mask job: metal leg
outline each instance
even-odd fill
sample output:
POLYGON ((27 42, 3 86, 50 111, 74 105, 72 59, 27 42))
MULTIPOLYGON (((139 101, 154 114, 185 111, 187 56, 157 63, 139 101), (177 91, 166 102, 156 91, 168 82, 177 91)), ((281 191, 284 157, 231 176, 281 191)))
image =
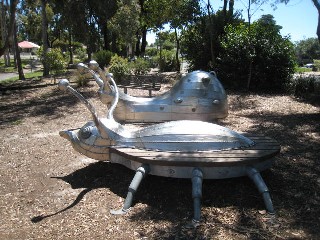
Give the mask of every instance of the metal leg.
POLYGON ((110 213, 116 215, 124 214, 128 211, 132 204, 134 196, 142 180, 147 173, 148 175, 149 169, 149 165, 146 165, 144 164, 137 169, 134 177, 130 184, 126 198, 124 204, 123 208, 122 208, 118 210, 111 210, 110 213))
POLYGON ((252 167, 247 167, 247 175, 248 175, 250 179, 252 179, 259 191, 262 195, 266 208, 269 214, 273 214, 275 213, 274 209, 270 195, 269 191, 266 185, 259 172, 259 171, 252 167))
POLYGON ((203 175, 202 171, 198 168, 194 168, 192 174, 192 195, 194 206, 194 216, 192 222, 194 226, 197 226, 199 224, 201 216, 201 207, 202 189, 202 185, 203 175))

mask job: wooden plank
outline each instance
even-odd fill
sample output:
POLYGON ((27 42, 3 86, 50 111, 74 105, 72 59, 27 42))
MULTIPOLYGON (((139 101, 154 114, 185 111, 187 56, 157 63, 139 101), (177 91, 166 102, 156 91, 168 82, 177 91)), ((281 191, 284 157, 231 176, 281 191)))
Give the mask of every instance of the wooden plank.
POLYGON ((150 151, 144 149, 124 148, 115 147, 110 149, 110 152, 118 154, 128 159, 139 162, 144 163, 161 165, 176 166, 228 166, 249 164, 264 161, 277 155, 280 151, 280 145, 275 140, 268 137, 260 136, 254 136, 255 139, 256 145, 245 149, 236 149, 219 151, 205 152, 172 152, 150 151))

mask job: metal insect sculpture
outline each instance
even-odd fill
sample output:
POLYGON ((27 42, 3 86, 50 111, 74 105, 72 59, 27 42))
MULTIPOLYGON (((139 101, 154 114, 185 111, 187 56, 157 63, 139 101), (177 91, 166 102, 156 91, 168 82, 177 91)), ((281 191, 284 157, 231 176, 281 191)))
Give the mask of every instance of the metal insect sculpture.
MULTIPOLYGON (((192 120, 211 121, 217 119, 225 118, 228 114, 228 106, 227 97, 224 89, 214 72, 194 71, 184 76, 167 92, 161 95, 152 98, 138 97, 131 96, 119 91, 119 102, 114 112, 114 116, 117 121, 124 122, 160 122, 176 120, 192 120)), ((109 83, 111 75, 106 75, 99 67, 98 63, 91 60, 88 66, 82 63, 78 64, 78 69, 81 73, 88 72, 92 74, 100 88, 98 92, 101 100, 105 104, 109 105, 115 96, 115 89, 109 83)))
MULTIPOLYGON (((64 91, 69 91, 83 103, 91 113, 93 119, 80 128, 60 132, 60 135, 70 141, 75 150, 90 158, 118 163, 137 171, 129 187, 129 191, 122 209, 110 212, 114 214, 125 214, 131 206, 134 195, 145 174, 149 174, 161 176, 192 179, 192 189, 194 205, 194 217, 192 222, 196 225, 200 220, 200 202, 202 195, 202 179, 211 179, 235 177, 248 175, 252 179, 262 194, 268 212, 274 212, 269 192, 259 172, 270 167, 273 162, 266 157, 260 161, 254 161, 254 156, 248 160, 248 164, 239 164, 230 158, 226 160, 216 157, 212 166, 210 162, 203 161, 200 156, 218 156, 226 153, 228 156, 230 151, 236 151, 243 155, 248 154, 241 152, 248 148, 249 154, 255 146, 260 146, 256 142, 227 128, 207 122, 191 120, 183 120, 160 123, 134 130, 117 122, 113 116, 119 97, 118 89, 112 77, 109 77, 115 92, 115 97, 107 114, 106 118, 99 118, 92 104, 70 86, 68 80, 64 79, 59 82, 59 88, 64 91), (140 153, 144 153, 146 157, 141 157, 140 153), (225 161, 229 165, 224 165, 225 161)), ((269 155, 274 156, 276 151, 269 155)), ((262 152, 266 152, 265 147, 262 152)))

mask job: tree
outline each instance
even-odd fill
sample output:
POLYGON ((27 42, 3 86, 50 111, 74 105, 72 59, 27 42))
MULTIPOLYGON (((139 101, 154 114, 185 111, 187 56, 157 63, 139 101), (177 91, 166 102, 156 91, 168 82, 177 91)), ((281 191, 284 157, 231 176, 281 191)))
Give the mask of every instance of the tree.
POLYGON ((25 80, 25 77, 23 71, 22 64, 20 56, 20 53, 18 45, 17 34, 17 27, 15 22, 14 27, 14 34, 13 32, 14 45, 17 67, 18 68, 19 78, 21 80, 25 80))
POLYGON ((47 53, 49 48, 48 45, 48 33, 47 35, 48 24, 46 12, 46 8, 47 0, 41 0, 41 6, 42 24, 42 33, 43 51, 43 72, 43 76, 48 76, 49 74, 49 67, 47 62, 48 62, 46 58, 47 58, 47 53))
POLYGON ((13 35, 14 28, 15 22, 15 17, 17 5, 19 1, 17 0, 10 0, 10 12, 9 23, 7 29, 7 34, 3 40, 3 45, 1 45, 0 50, 0 56, 2 56, 6 50, 7 49, 8 49, 11 39, 13 35))
POLYGON ((140 7, 137 1, 127 0, 123 0, 119 2, 118 10, 112 18, 110 22, 110 28, 114 34, 116 34, 124 43, 127 49, 127 56, 132 55, 132 47, 135 42, 136 38, 136 33, 139 27, 139 21, 140 7))
POLYGON ((309 39, 302 40, 296 43, 295 48, 295 50, 297 58, 299 65, 302 65, 309 62, 313 61, 313 59, 320 59, 320 44, 317 38, 307 38, 309 39))
POLYGON ((229 24, 234 24, 238 23, 242 21, 239 17, 239 13, 228 13, 225 19, 225 14, 221 11, 217 11, 216 13, 209 16, 205 14, 197 19, 194 23, 189 25, 188 28, 182 31, 181 51, 186 57, 190 64, 190 68, 195 69, 212 70, 216 65, 217 58, 221 49, 221 39, 225 32, 225 26, 229 24))
POLYGON ((295 60, 294 51, 294 47, 289 38, 290 37, 282 37, 279 31, 281 26, 276 25, 275 21, 268 15, 261 18, 252 24, 249 32, 247 24, 243 23, 236 26, 229 25, 226 30, 226 34, 222 41, 222 50, 220 53, 219 67, 218 65, 220 79, 227 84, 237 88, 243 88, 246 86, 249 69, 249 62, 252 61, 252 78, 249 86, 251 90, 283 90, 294 72, 295 60))
POLYGON ((184 30, 188 25, 194 23, 199 15, 200 13, 200 6, 198 2, 197 1, 189 0, 184 0, 180 1, 175 1, 175 6, 171 8, 173 10, 172 11, 169 22, 170 24, 170 28, 174 29, 174 33, 176 45, 176 55, 175 53, 176 61, 176 65, 177 63, 176 70, 180 72, 180 62, 179 58, 180 46, 180 36, 178 35, 178 31, 180 32, 184 30))
POLYGON ((137 46, 138 50, 135 52, 140 53, 141 56, 144 55, 147 46, 146 37, 148 31, 157 31, 164 28, 163 27, 164 24, 168 23, 169 19, 171 19, 167 17, 170 15, 170 10, 176 6, 177 1, 173 0, 139 0, 140 7, 141 11, 140 16, 140 28, 137 34, 138 40, 137 46), (142 38, 141 45, 141 49, 139 49, 140 37, 142 38))

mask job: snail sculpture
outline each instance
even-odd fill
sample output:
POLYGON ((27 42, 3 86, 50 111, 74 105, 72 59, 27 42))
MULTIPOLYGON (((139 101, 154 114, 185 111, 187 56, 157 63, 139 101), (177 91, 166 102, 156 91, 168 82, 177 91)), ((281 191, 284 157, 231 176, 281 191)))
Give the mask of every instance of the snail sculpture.
MULTIPOLYGON (((117 121, 124 122, 161 122, 177 120, 194 120, 209 121, 224 118, 228 115, 228 106, 227 97, 224 89, 214 72, 195 71, 185 75, 168 91, 161 95, 150 98, 142 97, 134 97, 119 91, 119 101, 114 113, 114 117, 117 121)), ((110 106, 111 101, 115 96, 115 89, 109 83, 110 79, 113 75, 106 75, 100 68, 96 61, 90 61, 88 66, 82 63, 78 64, 78 69, 81 73, 88 72, 92 74, 99 86, 99 95, 102 102, 110 106)))
POLYGON ((105 118, 99 118, 92 104, 88 101, 79 93, 70 86, 68 80, 64 79, 59 82, 59 88, 64 91, 69 91, 79 99, 87 108, 90 112, 93 119, 80 128, 60 132, 60 135, 70 141, 74 149, 85 156, 98 160, 109 161, 114 163, 118 163, 137 171, 129 187, 129 191, 122 209, 116 211, 112 211, 113 214, 124 214, 131 206, 133 197, 141 181, 145 174, 149 174, 168 177, 187 178, 191 178, 193 185, 194 213, 193 223, 198 223, 200 220, 200 206, 202 179, 234 177, 246 175, 250 176, 254 181, 261 192, 263 192, 266 206, 269 212, 273 212, 273 208, 268 191, 258 171, 269 168, 272 162, 262 163, 264 162, 255 163, 249 166, 238 166, 223 168, 211 168, 200 164, 200 159, 196 158, 190 161, 186 160, 186 164, 169 159, 167 163, 170 167, 169 169, 165 162, 160 163, 156 157, 150 161, 142 163, 136 160, 140 157, 133 158, 120 156, 115 151, 119 149, 145 150, 151 153, 156 152, 162 152, 178 154, 182 151, 183 155, 181 158, 186 157, 190 154, 198 155, 199 153, 214 154, 221 152, 233 150, 239 151, 254 146, 256 142, 227 128, 211 123, 193 120, 183 120, 160 123, 134 130, 117 122, 113 116, 119 97, 118 89, 115 82, 110 75, 108 80, 113 84, 109 87, 114 91, 115 95, 110 108, 105 118))

